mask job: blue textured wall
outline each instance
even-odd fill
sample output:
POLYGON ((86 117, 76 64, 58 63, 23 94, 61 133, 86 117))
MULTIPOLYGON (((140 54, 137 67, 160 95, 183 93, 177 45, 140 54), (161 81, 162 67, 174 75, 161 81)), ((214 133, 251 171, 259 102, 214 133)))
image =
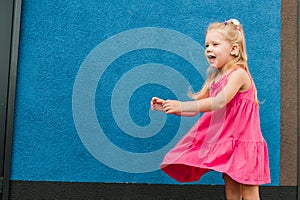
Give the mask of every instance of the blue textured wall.
MULTIPOLYGON (((259 99, 265 102, 260 106, 262 131, 269 147, 272 185, 279 185, 280 135, 280 1, 268 0, 258 1, 222 0, 202 1, 198 0, 154 1, 105 0, 71 1, 41 1, 27 0, 23 2, 16 107, 11 180, 22 180, 102 182, 176 183, 157 169, 163 156, 191 126, 195 118, 183 119, 149 111, 149 102, 152 96, 187 99, 186 94, 189 86, 196 91, 202 86, 206 65, 203 53, 205 29, 210 22, 234 18, 238 18, 245 27, 250 68, 259 93, 259 99)), ((216 173, 209 173, 198 183, 209 184, 223 184, 221 175, 216 173)))

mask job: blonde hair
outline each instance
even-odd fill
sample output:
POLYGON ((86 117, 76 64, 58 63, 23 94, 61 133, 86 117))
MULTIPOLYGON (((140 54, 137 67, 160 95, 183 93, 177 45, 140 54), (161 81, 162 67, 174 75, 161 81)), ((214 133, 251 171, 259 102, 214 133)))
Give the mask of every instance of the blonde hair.
MULTIPOLYGON (((216 22, 209 25, 207 29, 206 34, 211 31, 215 31, 219 33, 232 45, 237 44, 239 47, 239 51, 237 55, 233 55, 233 57, 227 64, 227 68, 230 69, 235 69, 241 67, 250 75, 249 68, 248 70, 247 58, 246 45, 244 33, 242 25, 236 20, 234 19, 230 19, 230 20, 223 22, 216 22)), ((210 85, 214 78, 218 76, 219 72, 219 70, 211 67, 208 67, 207 72, 207 78, 200 91, 194 94, 190 92, 189 91, 189 96, 194 99, 197 100, 204 98, 204 95, 208 93, 210 88, 210 85)), ((257 102, 257 97, 255 85, 254 84, 255 92, 255 99, 257 102)))

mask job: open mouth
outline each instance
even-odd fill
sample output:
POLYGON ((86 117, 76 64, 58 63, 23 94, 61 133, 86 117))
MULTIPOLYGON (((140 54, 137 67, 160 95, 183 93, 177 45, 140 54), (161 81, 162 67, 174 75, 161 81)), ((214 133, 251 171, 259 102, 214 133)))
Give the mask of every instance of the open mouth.
POLYGON ((207 55, 207 59, 209 64, 212 66, 216 65, 215 64, 216 56, 212 55, 207 55))
POLYGON ((210 59, 215 59, 217 57, 213 55, 208 55, 207 58, 210 59))

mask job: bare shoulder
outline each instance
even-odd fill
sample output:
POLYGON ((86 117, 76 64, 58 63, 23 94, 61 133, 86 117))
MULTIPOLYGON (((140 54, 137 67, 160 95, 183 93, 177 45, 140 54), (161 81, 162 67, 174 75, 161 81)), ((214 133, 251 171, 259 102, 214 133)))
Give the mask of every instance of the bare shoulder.
POLYGON ((239 68, 232 72, 232 73, 229 78, 229 81, 231 81, 241 86, 240 88, 240 92, 241 91, 247 90, 250 87, 251 83, 251 79, 249 73, 244 69, 240 67, 241 68, 239 68))
POLYGON ((244 80, 243 79, 246 81, 251 79, 250 78, 248 72, 244 69, 240 67, 241 68, 239 68, 235 70, 230 74, 229 79, 233 78, 234 79, 244 80))
POLYGON ((249 76, 247 71, 241 67, 238 68, 232 72, 232 75, 239 76, 243 76, 241 77, 245 76, 248 77, 249 76))

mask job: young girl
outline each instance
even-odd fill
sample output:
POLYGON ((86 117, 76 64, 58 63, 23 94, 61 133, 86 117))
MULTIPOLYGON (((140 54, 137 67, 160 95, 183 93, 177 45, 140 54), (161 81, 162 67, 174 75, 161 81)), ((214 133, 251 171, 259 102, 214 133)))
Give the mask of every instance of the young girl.
POLYGON ((225 22, 219 23, 213 23, 207 28, 205 43, 206 48, 205 55, 210 66, 208 69, 208 77, 201 90, 195 94, 190 94, 194 101, 183 102, 175 100, 164 100, 157 97, 153 97, 151 103, 151 109, 182 116, 194 116, 200 112, 205 112, 191 129, 165 157, 161 165, 161 169, 171 177, 180 182, 189 182, 199 180, 202 175, 209 171, 214 170, 222 173, 225 184, 226 198, 229 199, 259 200, 259 185, 269 183, 270 181, 270 175, 267 145, 262 135, 260 127, 259 108, 255 85, 248 69, 244 34, 243 29, 238 20, 232 19, 225 22))

